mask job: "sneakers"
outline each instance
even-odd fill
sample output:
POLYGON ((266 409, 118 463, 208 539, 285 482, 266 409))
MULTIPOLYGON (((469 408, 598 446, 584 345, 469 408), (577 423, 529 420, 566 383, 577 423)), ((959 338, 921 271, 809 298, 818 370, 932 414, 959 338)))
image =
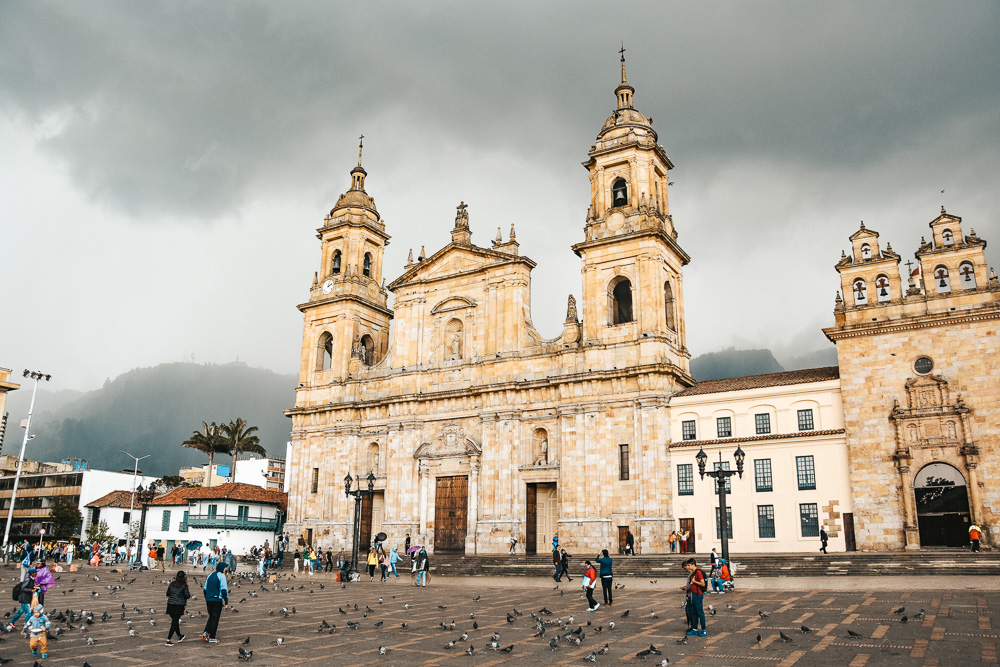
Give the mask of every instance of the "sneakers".
POLYGON ((698 630, 691 628, 693 629, 688 630, 686 633, 687 636, 695 636, 699 634, 698 630))
POLYGON ((174 643, 169 641, 168 641, 164 643, 165 648, 166 647, 170 647, 174 646, 174 643))
POLYGON ((593 610, 594 608, 594 610, 598 609, 601 605, 600 603, 595 603, 593 610))
POLYGON ((592 607, 587 609, 588 612, 592 612, 596 610, 596 607, 592 607))
POLYGON ((209 639, 207 633, 203 633, 202 632, 201 637, 204 642, 207 642, 209 639))
POLYGON ((180 635, 176 640, 175 644, 176 643, 180 643, 185 639, 185 635, 180 635))
POLYGON ((35 649, 31 651, 33 656, 37 656, 37 649, 35 649))
POLYGON ((43 658, 47 658, 47 653, 44 653, 40 656, 43 658))
POLYGON ((708 636, 707 630, 702 630, 698 633, 697 633, 699 636, 704 637, 708 636))
POLYGON ((219 643, 219 640, 216 638, 211 638, 207 641, 210 643, 219 643))

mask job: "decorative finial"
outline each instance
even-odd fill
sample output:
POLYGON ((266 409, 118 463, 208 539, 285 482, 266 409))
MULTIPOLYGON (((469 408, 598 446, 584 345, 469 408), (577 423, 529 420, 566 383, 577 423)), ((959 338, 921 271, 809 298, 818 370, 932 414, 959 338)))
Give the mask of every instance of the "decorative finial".
POLYGON ((842 259, 846 259, 846 253, 842 248, 842 259))
POLYGON ((412 247, 411 249, 410 247, 407 262, 408 266, 414 263, 412 247))
POLYGON ((502 241, 501 228, 499 227, 498 226, 497 233, 495 240, 495 245, 498 245, 502 243, 502 241))
POLYGON ((362 167, 362 159, 363 143, 364 135, 362 134, 359 139, 359 150, 358 167, 362 167))
POLYGON ((860 223, 860 229, 864 230, 865 228, 865 226, 863 220, 860 223))
POLYGON ((841 294, 839 290, 837 290, 835 300, 835 304, 841 304, 843 301, 841 294))
POLYGON ((942 205, 941 208, 941 214, 945 214, 946 212, 944 205, 942 205))
POLYGON ((423 245, 421 247, 420 253, 418 257, 418 261, 422 261, 426 258, 425 249, 423 245))
POLYGON ((514 223, 511 224, 510 235, 510 241, 514 241, 516 237, 515 232, 514 223))
POLYGON ((891 243, 887 242, 886 247, 886 251, 890 253, 892 253, 892 250, 891 243))
POLYGON ((574 296, 571 294, 568 296, 566 321, 574 323, 578 322, 577 304, 574 296))
POLYGON ((469 226, 469 216, 467 210, 468 206, 462 200, 457 207, 455 222, 455 228, 463 228, 467 229, 469 226))
POLYGON ((622 68, 621 77, 621 82, 626 84, 627 80, 626 73, 625 58, 624 54, 626 50, 622 42, 621 48, 619 52, 621 55, 621 70, 622 68))
POLYGON ((314 272, 314 279, 312 283, 313 288, 317 287, 318 283, 318 272, 314 272))

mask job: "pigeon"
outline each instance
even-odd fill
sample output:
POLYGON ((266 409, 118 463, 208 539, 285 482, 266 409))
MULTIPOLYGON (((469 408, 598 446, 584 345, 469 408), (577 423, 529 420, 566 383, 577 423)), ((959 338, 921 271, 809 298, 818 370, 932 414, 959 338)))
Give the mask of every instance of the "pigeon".
POLYGON ((252 659, 253 651, 248 651, 239 646, 238 651, 239 659, 248 662, 252 659))
POLYGON ((438 605, 437 608, 441 610, 443 610, 447 608, 446 606, 438 605))
POLYGON ((478 596, 474 597, 472 601, 476 602, 480 601, 481 597, 481 595, 476 595, 478 596))
POLYGON ((637 658, 644 659, 649 655, 652 653, 647 648, 636 653, 635 655, 637 658))
POLYGON ((557 650, 558 646, 558 639, 556 638, 552 638, 549 643, 550 650, 557 650))
POLYGON ((762 636, 758 633, 756 636, 756 642, 759 646, 762 642, 762 636))
POLYGON ((87 645, 94 645, 95 642, 93 638, 89 636, 86 636, 86 641, 87 645))
POLYGON ((271 643, 280 645, 283 644, 284 639, 282 638, 284 637, 279 637, 273 641, 274 642, 271 643))
POLYGON ((464 652, 469 655, 473 655, 475 651, 474 646, 470 644, 469 648, 464 652))
POLYGON ((514 648, 513 644, 503 648, 499 649, 500 652, 508 654, 511 653, 514 648))
POLYGON ((584 658, 583 657, 583 661, 594 663, 598 662, 597 661, 597 656, 596 652, 591 652, 589 655, 584 658))
POLYGON ((378 654, 381 655, 385 655, 390 652, 390 649, 380 645, 378 648, 378 654))
POLYGON ((615 626, 615 624, 613 621, 609 621, 609 630, 613 630, 615 626))
POLYGON ((494 632, 491 638, 491 641, 499 643, 498 642, 500 641, 500 637, 499 633, 495 632, 494 632))
POLYGON ((651 644, 648 649, 651 654, 656 655, 662 655, 662 651, 661 650, 656 648, 653 644, 651 644))
POLYGON ((374 624, 374 627, 379 628, 383 627, 384 621, 380 620, 374 624))
POLYGON ((244 645, 249 645, 251 638, 250 636, 247 636, 245 640, 241 643, 244 645))
POLYGON ((620 617, 622 618, 626 618, 629 616, 630 610, 626 610, 626 611, 622 613, 620 617))
POLYGON ((463 634, 461 635, 457 641, 465 641, 467 640, 469 636, 467 632, 463 632, 463 634))
POLYGON ((687 637, 685 636, 677 640, 677 644, 685 645, 689 642, 687 642, 687 637))
POLYGON ((924 609, 922 607, 918 612, 913 615, 913 618, 917 619, 920 618, 924 618, 926 613, 924 609))
POLYGON ((809 628, 806 626, 802 625, 801 624, 800 629, 803 634, 807 634, 813 630, 809 628))
POLYGON ((450 641, 443 647, 446 649, 451 649, 454 647, 455 643, 454 641, 450 641))
POLYGON ((512 608, 512 611, 514 615, 518 617, 523 616, 523 614, 515 608, 512 608))
POLYGON ((898 615, 903 613, 905 611, 905 607, 902 606, 897 609, 893 611, 893 613, 898 615))
POLYGON ((478 622, 476 621, 474 621, 473 625, 473 629, 476 630, 479 628, 478 622))
POLYGON ((792 640, 792 639, 782 631, 779 630, 779 635, 782 641, 787 642, 785 643, 793 641, 792 640))
POLYGON ((903 615, 900 620, 904 624, 908 622, 908 617, 905 615, 903 615))
POLYGON ((849 629, 847 630, 849 637, 854 638, 859 638, 863 637, 863 635, 852 630, 849 629))
POLYGON ((758 613, 759 617, 763 619, 764 618, 768 618, 769 614, 768 613, 761 610, 759 610, 758 613))
POLYGON ((515 617, 509 613, 508 613, 506 617, 506 623, 511 624, 515 622, 515 617))
POLYGON ((130 637, 134 637, 138 635, 134 629, 129 629, 129 635, 130 637))
MULTIPOLYGON (((655 612, 650 612, 650 618, 653 619, 657 619, 659 618, 655 612)), ((714 608, 712 611, 712 615, 714 615, 714 608)))

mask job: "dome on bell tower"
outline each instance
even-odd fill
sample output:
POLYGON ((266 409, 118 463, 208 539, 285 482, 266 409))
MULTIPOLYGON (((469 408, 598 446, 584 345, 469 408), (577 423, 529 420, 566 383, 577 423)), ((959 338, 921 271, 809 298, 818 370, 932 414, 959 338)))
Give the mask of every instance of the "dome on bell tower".
POLYGON ((330 216, 334 217, 337 211, 348 208, 359 208, 368 211, 374 215, 376 222, 380 217, 373 199, 364 191, 364 181, 367 174, 366 170, 362 167, 363 134, 359 143, 359 156, 357 166, 351 170, 351 186, 349 190, 340 196, 337 202, 330 212, 330 216))
POLYGON ((597 137, 598 141, 614 140, 631 135, 637 138, 648 137, 654 145, 658 137, 652 127, 652 119, 647 117, 633 107, 634 89, 627 81, 624 53, 624 46, 621 52, 621 82, 615 90, 617 102, 617 107, 603 125, 597 137))

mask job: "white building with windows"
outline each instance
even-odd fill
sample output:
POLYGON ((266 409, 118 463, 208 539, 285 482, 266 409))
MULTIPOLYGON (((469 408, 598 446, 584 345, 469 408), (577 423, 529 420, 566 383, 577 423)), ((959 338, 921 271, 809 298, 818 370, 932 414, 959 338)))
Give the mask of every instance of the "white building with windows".
POLYGON ((146 542, 164 543, 168 553, 175 543, 182 546, 192 541, 199 541, 209 546, 227 547, 239 556, 247 554, 253 545, 262 546, 266 540, 273 547, 276 535, 282 530, 287 510, 287 493, 235 482, 213 487, 178 488, 155 499, 151 504, 147 515, 146 542))
POLYGON ((701 382, 671 397, 670 406, 672 430, 668 456, 674 476, 674 506, 679 528, 690 530, 696 550, 703 553, 721 546, 718 497, 714 478, 700 478, 696 455, 702 450, 708 455, 707 469, 735 469, 734 453, 739 446, 745 453, 744 475, 729 478, 728 508, 730 552, 763 552, 818 551, 820 526, 827 526, 830 551, 853 550, 853 519, 839 375, 836 367, 830 367, 701 382))

